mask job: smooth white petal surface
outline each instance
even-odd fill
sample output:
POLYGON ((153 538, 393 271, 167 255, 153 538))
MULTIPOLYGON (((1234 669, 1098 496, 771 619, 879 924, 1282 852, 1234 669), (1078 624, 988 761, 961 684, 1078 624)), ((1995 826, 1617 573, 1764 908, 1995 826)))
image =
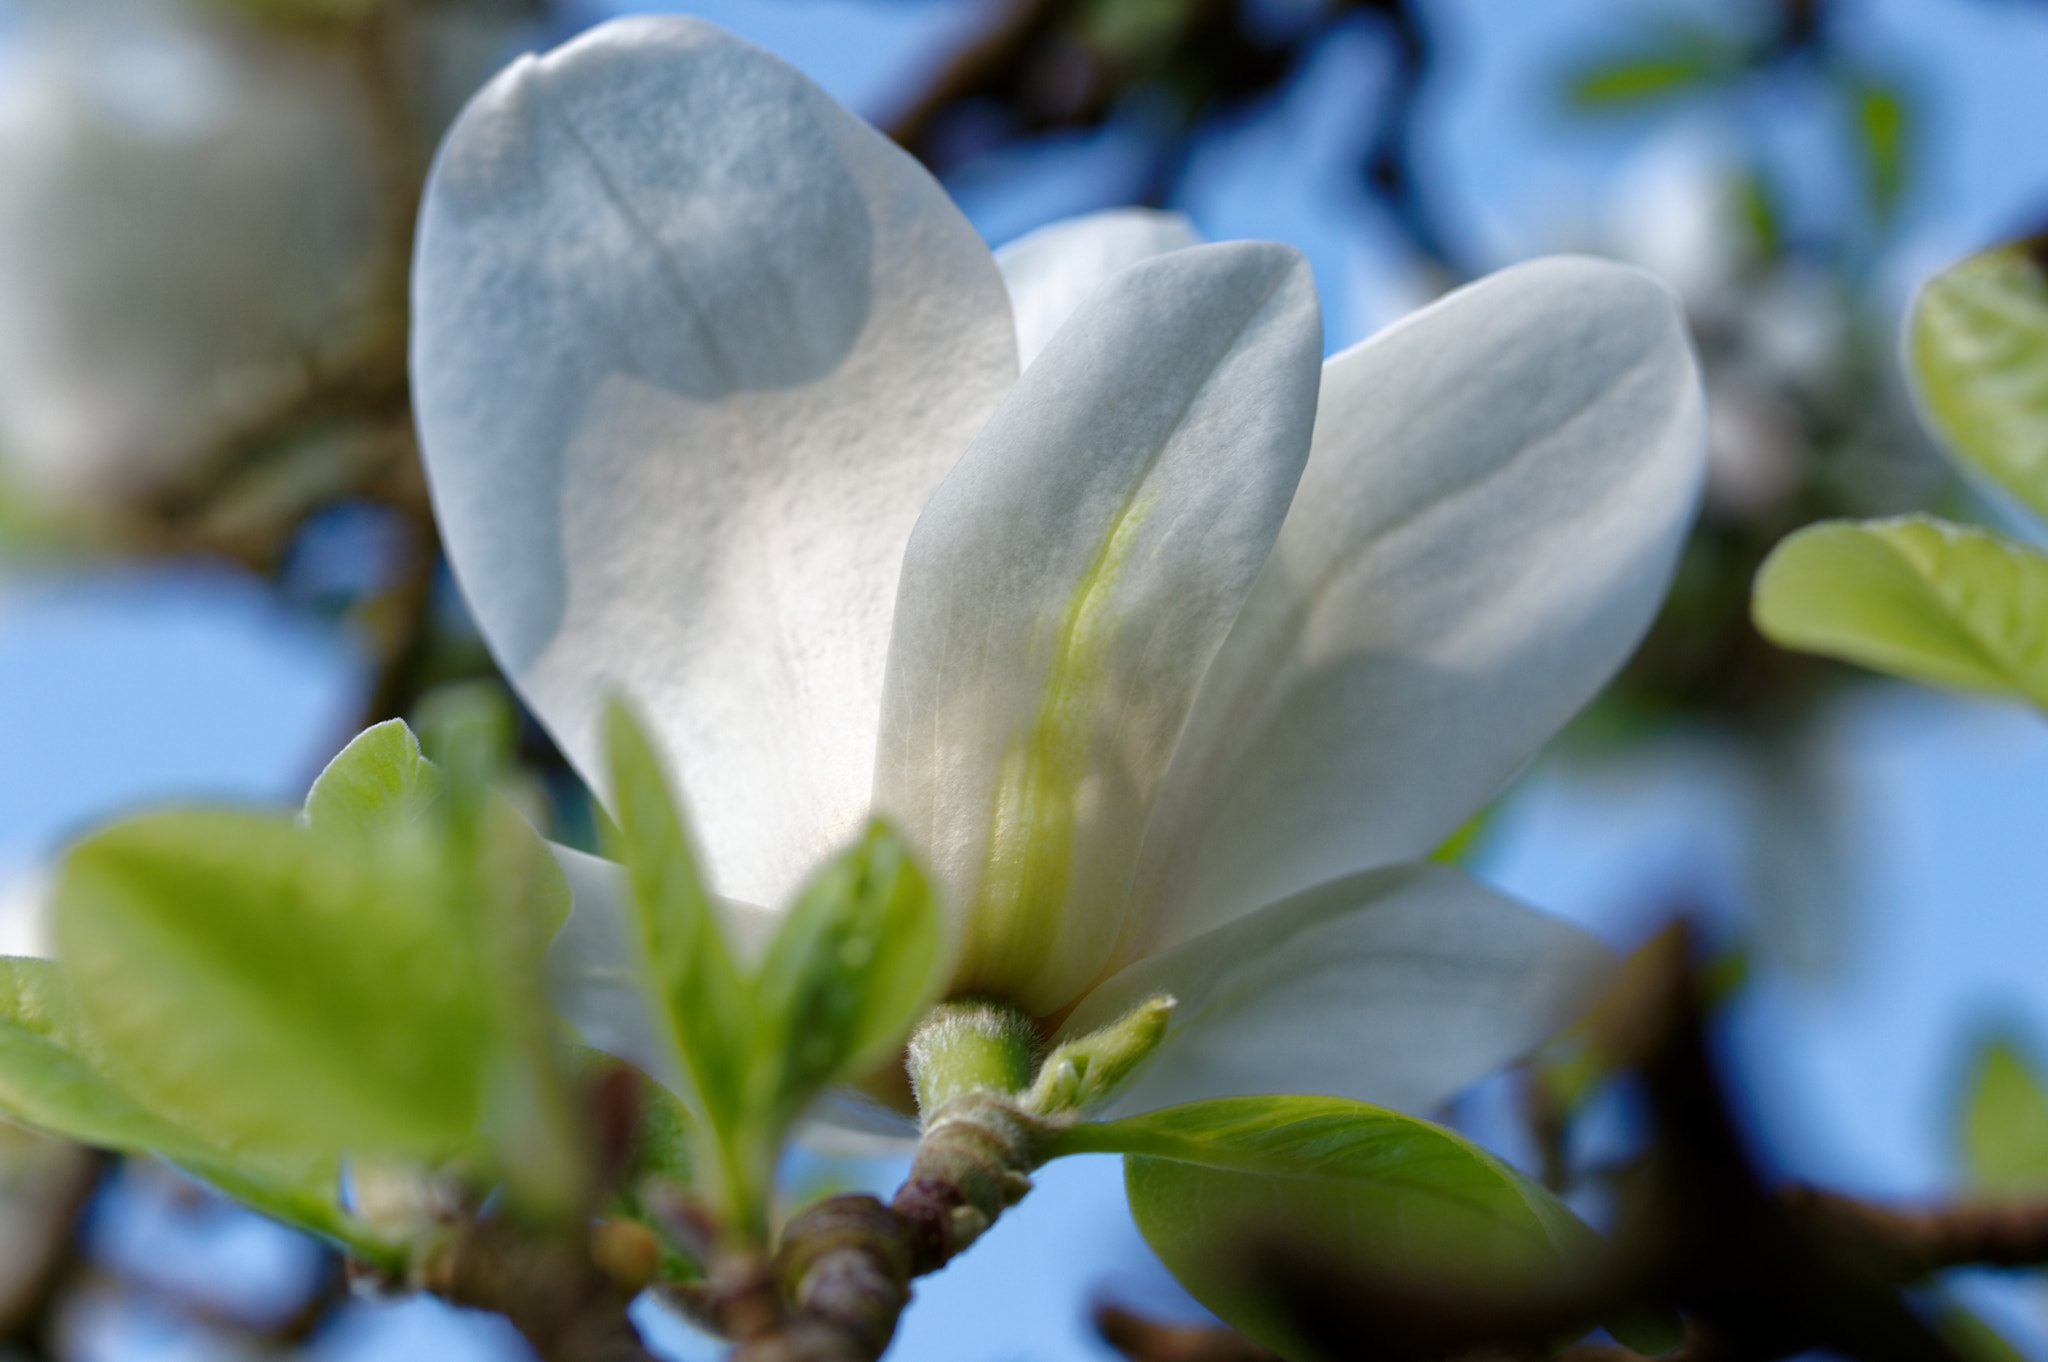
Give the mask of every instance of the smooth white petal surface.
POLYGON ((1449 867, 1422 862, 1374 870, 1324 885, 1251 914, 1123 970, 1092 992, 1062 1029, 1062 1039, 1108 1024, 1139 1003, 1165 992, 1177 998, 1172 1035, 1111 1113, 1120 1115, 1228 1094, 1336 1095, 1426 1116, 1457 1090, 1514 1059, 1573 1021, 1595 998, 1616 963, 1608 949, 1580 930, 1499 895, 1449 867))
POLYGON ((516 62, 469 105, 444 144, 427 188, 415 272, 414 392, 435 504, 456 576, 497 658, 594 789, 604 789, 595 718, 608 691, 630 693, 669 750, 718 893, 779 908, 816 862, 858 830, 868 802, 889 617, 904 543, 919 509, 1015 377, 1014 340, 1002 281, 979 238, 922 168, 780 61, 695 19, 645 16, 608 23, 544 58, 516 62))
MULTIPOLYGON (((666 1047, 652 1011, 653 1004, 644 982, 645 970, 630 922, 630 882, 620 864, 564 846, 548 845, 568 882, 572 897, 570 913, 546 954, 549 1001, 576 1029, 583 1044, 629 1062, 678 1093, 684 1090, 684 1078, 666 1047)), ((721 922, 735 951, 742 960, 758 959, 773 931, 777 917, 752 905, 720 900, 721 922)))
POLYGON ((1126 962, 1320 882, 1425 854, 1452 832, 1610 677, 1656 612, 1694 507, 1703 466, 1704 415, 1696 364, 1675 296, 1646 272, 1593 259, 1562 257, 1516 266, 1458 292, 1326 363, 1312 455, 1278 544, 1204 684, 1158 805, 1117 960, 1126 962))
POLYGON ((1055 222, 1027 234, 998 249, 994 255, 1011 299, 1020 365, 1028 366, 1082 303, 1113 276, 1140 260, 1202 243, 1202 237, 1181 214, 1138 208, 1118 208, 1055 222))
POLYGON ((1269 242, 1197 247, 1136 264, 1096 291, 1038 359, 934 495, 908 545, 891 649, 875 790, 878 809, 898 819, 948 895, 969 909, 956 988, 989 991, 1042 1015, 1060 1010, 1098 975, 1116 939, 1125 890, 1147 814, 1201 673, 1226 634, 1279 529, 1308 449, 1316 398, 1321 319, 1308 267, 1296 251, 1269 242))

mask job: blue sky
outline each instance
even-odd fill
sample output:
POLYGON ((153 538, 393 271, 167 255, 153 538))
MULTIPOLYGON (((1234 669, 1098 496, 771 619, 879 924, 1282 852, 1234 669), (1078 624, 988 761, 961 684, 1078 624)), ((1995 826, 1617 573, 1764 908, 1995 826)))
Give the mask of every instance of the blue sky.
MULTIPOLYGON (((2048 841, 2037 832, 2048 803, 2048 731, 2011 709, 1876 684, 1848 698, 1821 729, 1817 757, 1846 832, 1848 905, 1836 969, 1815 976, 1766 962, 1730 1033, 1759 1131, 1784 1169, 1860 1190, 1908 1196, 1940 1192, 1955 1177, 1948 1116, 1960 1054, 1994 1022, 2047 1043, 2048 841)), ((37 863, 74 830, 123 807, 166 798, 292 799, 346 732, 365 680, 349 640, 294 615, 227 570, 196 569, 158 577, 125 570, 0 584, 0 883, 37 863)), ((1624 32, 1646 8, 1619 0, 1442 0, 1435 13, 1445 66, 1426 103, 1420 139, 1435 204, 1471 259, 1491 264, 1583 241, 1593 210, 1659 145, 1712 145, 1736 132, 1695 111, 1624 129, 1567 122, 1548 97, 1549 71, 1624 32)), ((1494 882, 1627 946, 1642 938, 1662 893, 1680 889, 1741 912, 1749 767, 1705 738, 1681 734, 1615 761, 1539 766, 1509 799, 1478 866, 1494 882)), ((2039 73, 2048 69, 2048 9, 1996 0, 1871 0, 1841 7, 1868 62, 1913 75, 1930 143, 1902 242, 1881 273, 1894 305, 1926 269, 2048 211, 2048 140, 2039 73)), ((1300 245, 1316 267, 1334 349, 1421 300, 1393 235, 1347 173, 1385 67, 1373 28, 1362 22, 1338 31, 1291 90, 1221 127, 1190 162, 1181 204, 1212 236, 1266 235, 1300 245)), ((973 1362, 1108 1356, 1087 1334, 1083 1307, 1100 1292, 1168 1313, 1192 1308, 1144 1250, 1120 1202, 1115 1161, 1092 1158, 1047 1169, 1038 1191, 962 1262, 923 1285, 892 1357, 973 1362)), ((985 11, 975 0, 724 0, 687 6, 785 55, 858 111, 884 115, 910 72, 975 30, 985 11)), ((1054 217, 1123 200, 1135 182, 1141 129, 1111 128, 976 167, 954 187, 977 224, 996 242, 1054 217)), ((356 1312, 321 1356, 498 1356, 499 1334, 421 1306, 356 1312)), ((1982 1285, 1969 1288, 2017 1328, 2027 1307, 1982 1285)), ((286 1251, 226 1235, 228 1263, 286 1251)), ((679 1341, 677 1355, 709 1355, 702 1342, 679 1341)))

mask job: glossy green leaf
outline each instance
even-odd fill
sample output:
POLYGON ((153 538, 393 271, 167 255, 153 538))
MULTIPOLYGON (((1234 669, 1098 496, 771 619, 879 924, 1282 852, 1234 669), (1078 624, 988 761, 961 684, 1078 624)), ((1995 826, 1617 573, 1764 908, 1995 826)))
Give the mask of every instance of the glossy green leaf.
POLYGON ((1979 1054, 1960 1114, 1962 1152, 1970 1180, 1984 1189, 2004 1193, 2038 1193, 2048 1188, 2048 1084, 2026 1055, 2008 1039, 1987 1042, 1979 1054))
POLYGON ((709 1125, 729 1129, 737 1125, 743 1099, 747 1038, 752 1028, 749 989, 734 960, 703 882, 666 775, 643 729, 624 704, 614 703, 606 714, 606 734, 616 820, 613 853, 628 869, 637 924, 661 1015, 709 1125))
POLYGON ((80 1014, 104 1047, 109 1073, 154 1110, 217 1139, 320 1150, 358 1149, 445 1153, 464 1148, 476 1131, 493 1027, 473 933, 454 910, 443 855, 425 832, 368 839, 299 828, 289 819, 215 809, 152 813, 106 828, 79 843, 65 859, 56 892, 56 934, 80 1014))
POLYGON ((347 1216, 338 1203, 339 1162, 332 1155, 218 1147, 150 1111, 109 1078, 92 1062, 90 1039, 76 1016, 59 964, 39 959, 0 958, 0 1110, 19 1122, 79 1143, 133 1155, 156 1154, 179 1164, 261 1212, 385 1261, 396 1253, 347 1216))
POLYGON ((404 827, 414 822, 436 798, 443 784, 439 771, 423 757, 418 741, 403 720, 392 719, 366 729, 333 758, 313 784, 306 799, 304 815, 309 825, 322 830, 354 829, 363 832, 404 827))
POLYGON ((749 1105, 775 1124, 788 1122, 829 1083, 858 1076, 901 1049, 915 1021, 943 985, 943 933, 932 888, 896 832, 876 821, 857 844, 839 856, 802 888, 771 944, 756 981, 755 1094, 749 1105))
POLYGON ((2048 518, 2048 263, 2042 239, 2008 245, 1967 258, 1930 279, 1915 302, 1908 332, 1909 359, 1924 414, 1953 456, 2004 487, 2039 514, 2048 518))
POLYGON ((1916 680, 2025 699, 2048 707, 2048 556, 1989 533, 1919 516, 1872 522, 1827 522, 1801 530, 1780 543, 1759 570, 1752 603, 1758 629, 1781 646, 1837 657, 1916 680))
POLYGON ((1245 1097, 1194 1103, 1112 1123, 1076 1126, 1056 1137, 1052 1153, 1123 1152, 1131 1209, 1148 1243, 1196 1298, 1247 1335, 1287 1355, 1293 1342, 1277 1305, 1251 1267, 1261 1250, 1280 1244, 1341 1270, 1446 1289, 1498 1288, 1555 1271, 1597 1244, 1591 1232, 1544 1190, 1458 1134, 1412 1117, 1342 1099, 1314 1097, 1245 1097))

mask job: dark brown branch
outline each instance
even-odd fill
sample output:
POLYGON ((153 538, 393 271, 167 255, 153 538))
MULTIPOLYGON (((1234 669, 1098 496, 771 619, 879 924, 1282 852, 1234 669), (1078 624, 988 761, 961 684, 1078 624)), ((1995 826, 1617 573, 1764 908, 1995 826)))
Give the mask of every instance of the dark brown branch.
POLYGON ((574 1237, 531 1230, 503 1219, 466 1221, 428 1257, 421 1270, 422 1285, 450 1302, 503 1314, 528 1341, 544 1362, 653 1362, 625 1313, 641 1282, 620 1281, 601 1267, 589 1244, 577 1242, 574 1237))
POLYGON ((1103 1339, 1131 1362, 1280 1362, 1277 1356, 1229 1328, 1199 1325, 1171 1325, 1153 1321, 1112 1304, 1098 1305, 1094 1315, 1096 1328, 1103 1339))
MULTIPOLYGON (((927 1126, 909 1176, 888 1205, 862 1194, 830 1197, 797 1214, 785 1228, 772 1266, 744 1254, 717 1257, 709 1283, 666 1293, 679 1307, 738 1344, 733 1362, 872 1362, 885 1350, 911 1294, 912 1279, 943 1267, 1031 1188, 1024 1170, 1036 1166, 1042 1128, 1000 1099, 981 1092, 942 1108, 927 1126)), ((673 1238, 706 1240, 705 1228, 673 1213, 688 1208, 673 1205, 666 1217, 673 1238)))

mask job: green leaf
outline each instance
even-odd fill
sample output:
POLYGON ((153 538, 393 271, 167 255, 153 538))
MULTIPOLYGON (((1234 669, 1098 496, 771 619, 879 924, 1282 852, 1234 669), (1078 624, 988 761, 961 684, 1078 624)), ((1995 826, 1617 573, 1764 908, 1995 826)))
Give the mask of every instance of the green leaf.
POLYGON ((388 1262, 396 1253, 347 1216, 338 1203, 339 1164, 332 1156, 217 1147, 149 1110, 110 1079, 90 1060, 88 1039, 71 1004, 59 964, 45 960, 0 958, 0 1109, 19 1122, 78 1143, 134 1155, 157 1154, 179 1164, 261 1212, 388 1262))
POLYGON ((747 1042, 753 1024, 748 986, 735 963, 702 880, 665 774, 642 728, 623 704, 615 702, 606 712, 606 736, 616 818, 613 855, 628 868, 637 923, 661 1014, 708 1124, 727 1130, 737 1126, 743 1101, 747 1042))
POLYGON ((414 823, 439 794, 443 783, 439 771, 422 756, 418 740, 402 720, 393 719, 364 730, 333 759, 314 782, 306 799, 304 815, 308 824, 325 831, 349 828, 363 832, 403 827, 414 823))
POLYGON ((896 832, 876 821, 859 841, 806 884, 772 941, 756 982, 755 1093, 750 1105, 779 1129, 830 1083, 858 1076, 896 1053, 942 984, 943 934, 932 889, 896 832))
POLYGON ((1625 59, 1594 66, 1574 74, 1567 83, 1568 98, 1572 105, 1584 109, 1600 109, 1641 105, 1695 89, 1711 83, 1718 73, 1689 54, 1667 54, 1625 59))
POLYGON ((1753 597, 1753 614, 1760 631, 1781 646, 1841 658, 1909 678, 2023 699, 2048 707, 2048 556, 1982 531, 1917 516, 1870 522, 1826 522, 1797 532, 1779 544, 1759 570, 1753 597))
POLYGON ((544 843, 497 787, 510 768, 517 724, 514 708, 500 685, 481 681, 438 688, 418 706, 423 733, 444 775, 444 793, 432 806, 429 831, 437 835, 447 880, 444 897, 479 969, 491 1043, 481 1075, 482 1123, 512 1194, 529 1217, 555 1219, 576 1214, 584 1197, 584 1152, 568 1104, 545 987, 544 954, 570 909, 568 883, 544 843))
POLYGON ((1075 1126, 1053 1137, 1052 1156, 1081 1152, 1123 1152, 1131 1210, 1149 1244, 1192 1294, 1234 1327, 1287 1356, 1294 1345, 1281 1308, 1248 1265, 1262 1248, 1281 1243, 1333 1268, 1448 1290, 1500 1288, 1557 1271, 1598 1244, 1591 1231, 1540 1187, 1454 1132, 1398 1113, 1341 1099, 1316 1097, 1244 1097, 1193 1103, 1111 1123, 1075 1126))
POLYGON ((1718 85, 1740 74, 1751 58, 1746 48, 1709 29, 1685 25, 1666 25, 1657 37, 1634 50, 1603 57, 1567 73, 1564 84, 1567 105, 1582 112, 1631 111, 1718 85))
POLYGON ((1995 1039, 1981 1048, 1961 1112, 1961 1145, 1968 1175, 1979 1188, 2002 1193, 2037 1193, 2048 1188, 2048 1085, 2020 1048, 2007 1039, 1995 1039))
POLYGON ((1904 94, 1891 84, 1867 76, 1847 79, 1844 88, 1862 148, 1868 197, 1880 219, 1887 218, 1897 206, 1906 189, 1911 127, 1911 109, 1904 94))
POLYGON ((1930 279, 1915 302, 1908 332, 1909 364, 1927 420, 1955 458, 1998 483, 2041 515, 2048 518, 2048 268, 2042 239, 2003 246, 1965 259, 1930 279))
POLYGON ((439 1155, 465 1148, 476 1131, 493 1027, 473 929, 456 911, 441 850, 425 831, 373 839, 298 828, 288 819, 217 810, 158 812, 119 823, 85 839, 65 858, 56 895, 56 933, 80 1014, 104 1047, 110 1074, 153 1109, 216 1139, 318 1150, 364 1149, 439 1155))

